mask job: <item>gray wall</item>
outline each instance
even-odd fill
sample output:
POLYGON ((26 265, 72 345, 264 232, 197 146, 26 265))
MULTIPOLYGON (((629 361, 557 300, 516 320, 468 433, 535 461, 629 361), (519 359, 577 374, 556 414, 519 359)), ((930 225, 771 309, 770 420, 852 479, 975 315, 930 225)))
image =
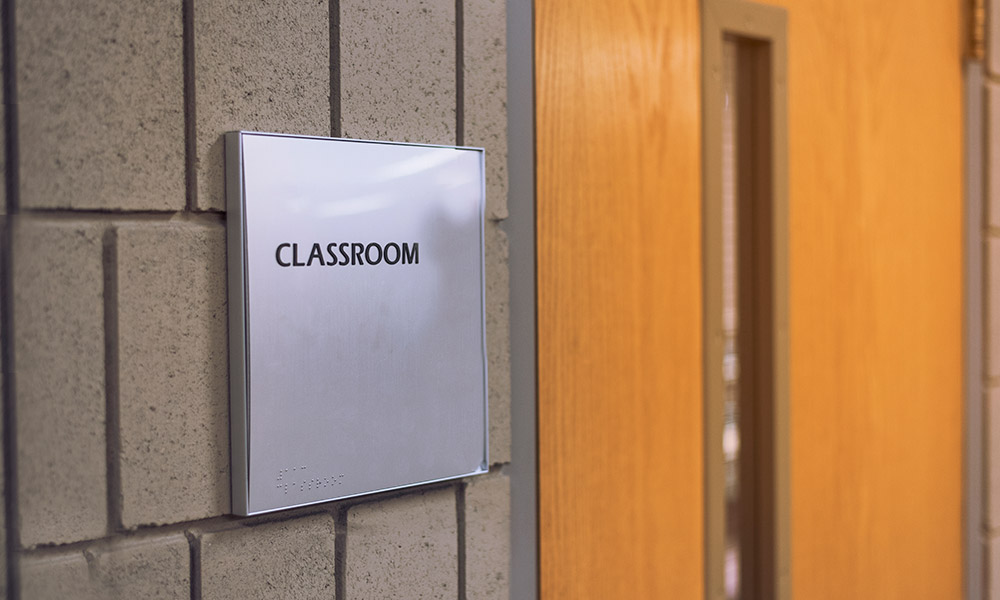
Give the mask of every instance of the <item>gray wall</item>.
MULTIPOLYGON (((977 522, 969 541, 980 546, 967 549, 967 572, 978 581, 969 581, 970 598, 1000 599, 1000 459, 1000 228, 1000 128, 1000 18, 1000 2, 991 0, 987 3, 988 25, 986 32, 987 51, 983 67, 976 72, 966 71, 967 83, 980 84, 979 97, 966 108, 972 117, 979 116, 980 132, 969 131, 967 167, 976 169, 981 178, 970 181, 969 192, 978 195, 966 202, 979 218, 967 223, 967 242, 979 245, 980 255, 969 252, 970 279, 979 279, 966 284, 969 294, 982 294, 978 301, 971 301, 967 308, 970 330, 967 334, 970 356, 967 389, 972 401, 967 407, 967 443, 980 446, 978 457, 968 463, 979 471, 966 475, 970 484, 967 505, 977 522)), ((968 454, 974 455, 976 449, 971 447, 968 454)), ((971 97, 976 91, 970 90, 966 93, 971 97)))
POLYGON ((7 109, 7 151, 3 251, 4 465, 7 598, 123 597, 206 598, 507 598, 510 578, 510 369, 508 245, 501 223, 507 216, 506 14, 503 0, 186 0, 126 1, 22 0, 8 3, 14 18, 5 22, 5 93, 15 97, 7 109), (229 518, 225 225, 221 135, 235 129, 477 146, 487 149, 487 300, 491 473, 464 481, 246 519, 229 518))

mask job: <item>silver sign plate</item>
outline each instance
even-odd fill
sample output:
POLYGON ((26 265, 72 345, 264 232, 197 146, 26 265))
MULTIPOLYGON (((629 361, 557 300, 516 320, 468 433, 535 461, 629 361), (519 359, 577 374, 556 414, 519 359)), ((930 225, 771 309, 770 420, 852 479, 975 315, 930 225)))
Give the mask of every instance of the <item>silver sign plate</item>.
POLYGON ((488 464, 483 251, 484 157, 481 149, 342 140, 235 131, 226 136, 231 383, 232 510, 236 514, 249 515, 485 472, 488 464))

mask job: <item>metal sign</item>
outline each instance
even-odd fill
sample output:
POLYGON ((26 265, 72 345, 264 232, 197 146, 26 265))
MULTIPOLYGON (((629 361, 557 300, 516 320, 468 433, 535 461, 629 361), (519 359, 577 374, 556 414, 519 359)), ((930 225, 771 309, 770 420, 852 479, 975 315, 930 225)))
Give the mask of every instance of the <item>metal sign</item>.
POLYGON ((488 467, 483 244, 484 184, 482 149, 332 139, 234 131, 226 135, 227 219, 229 282, 232 512, 249 515, 485 472, 488 467))

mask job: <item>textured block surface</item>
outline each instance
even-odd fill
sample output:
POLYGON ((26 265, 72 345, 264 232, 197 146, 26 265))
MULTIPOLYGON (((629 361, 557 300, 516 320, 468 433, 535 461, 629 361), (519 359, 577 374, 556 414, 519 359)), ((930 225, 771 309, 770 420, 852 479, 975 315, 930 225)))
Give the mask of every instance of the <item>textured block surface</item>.
POLYGON ((509 250, 507 234, 494 222, 486 222, 486 321, 489 397, 489 427, 490 431, 489 450, 491 464, 510 462, 511 453, 510 409, 511 401, 509 313, 509 273, 508 266, 509 250))
POLYGON ((330 515, 317 515, 288 521, 203 534, 201 540, 202 597, 205 600, 274 598, 333 599, 335 587, 334 558, 334 521, 330 515))
POLYGON ((229 509, 226 274, 223 226, 173 223, 130 225, 118 229, 117 246, 120 376, 121 468, 123 520, 124 526, 185 521, 222 514, 229 509))
POLYGON ((987 513, 987 521, 989 528, 994 529, 1000 526, 1000 388, 991 388, 988 392, 986 402, 986 409, 984 414, 987 424, 986 437, 985 441, 987 453, 986 459, 987 513))
POLYGON ((329 8, 326 0, 269 0, 250 2, 238 0, 194 0, 195 60, 197 139, 197 205, 200 209, 224 210, 223 134, 228 131, 247 130, 326 136, 330 136, 330 71, 329 8))
POLYGON ((34 600, 89 600, 98 598, 91 584, 87 561, 83 553, 79 551, 60 552, 38 556, 25 557, 20 561, 21 597, 34 600))
MULTIPOLYGON (((993 227, 1000 227, 1000 85, 989 83, 986 87, 986 101, 985 108, 987 112, 986 121, 988 128, 988 135, 985 142, 986 148, 986 170, 987 218, 988 224, 993 227)), ((1000 39, 996 44, 1000 48, 1000 39)))
POLYGON ((18 112, 20 161, 20 202, 23 207, 42 208, 174 210, 185 207, 184 118, 181 0, 146 2, 35 0, 17 5, 18 112))
POLYGON ((190 598, 190 551, 185 537, 176 534, 162 537, 115 542, 81 551, 47 553, 23 559, 21 563, 22 598, 34 600, 148 599, 183 600, 190 598))
POLYGON ((403 0, 387 5, 374 4, 365 0, 341 0, 340 5, 341 107, 342 136, 352 138, 454 145, 456 120, 455 3, 450 0, 403 0))
POLYGON ((16 385, 17 389, 18 502, 21 542, 28 547, 44 543, 63 543, 103 536, 107 532, 105 412, 105 357, 102 229, 93 224, 61 222, 53 224, 22 218, 15 229, 13 253, 16 385))
POLYGON ((91 584, 98 598, 129 598, 184 600, 190 599, 190 549, 186 539, 181 533, 157 538, 118 542, 85 552, 91 564, 91 584))
POLYGON ((506 6, 504 0, 479 0, 464 3, 464 115, 465 145, 484 147, 486 151, 486 179, 487 217, 493 221, 507 218, 507 192, 508 186, 507 163, 507 126, 506 103, 507 99, 506 6))
MULTIPOLYGON (((497 472, 465 480, 465 590, 458 590, 459 552, 455 485, 430 486, 377 501, 350 500, 341 582, 336 580, 334 518, 326 513, 290 519, 280 515, 246 521, 210 518, 229 512, 229 432, 225 230, 221 217, 202 214, 109 214, 132 211, 194 211, 225 211, 222 134, 239 129, 326 136, 334 129, 347 137, 452 145, 463 120, 463 144, 486 148, 486 324, 488 339, 491 463, 510 461, 510 374, 508 241, 497 222, 507 217, 506 18, 503 0, 466 1, 463 5, 463 72, 456 73, 456 4, 451 0, 402 0, 390 4, 348 0, 190 0, 143 2, 24 0, 14 13, 17 49, 16 80, 19 136, 19 195, 25 210, 95 210, 79 220, 65 214, 23 217, 14 235, 13 346, 17 371, 18 517, 23 545, 21 598, 330 598, 340 583, 349 598, 507 598, 509 594, 509 478, 497 472), (190 17, 194 69, 184 81, 184 14, 190 17), (340 27, 333 37, 341 62, 331 66, 331 3, 340 27), (341 122, 331 123, 331 72, 337 107, 341 122), (191 161, 191 198, 187 197, 186 161, 191 161), (112 531, 119 509, 125 533, 112 531)), ((0 143, 0 181, 5 166, 0 143)))
POLYGON ((457 523, 454 488, 441 489, 353 507, 348 511, 346 571, 346 593, 349 600, 375 598, 451 599, 457 596, 457 523))
POLYGON ((466 567, 467 597, 471 599, 507 600, 510 596, 509 585, 510 557, 510 483, 507 475, 491 474, 470 479, 466 492, 465 508, 466 534, 466 567))
POLYGON ((986 564, 987 572, 986 576, 987 580, 987 596, 989 600, 1000 600, 1000 536, 989 539, 985 544, 986 564))
POLYGON ((988 280, 986 284, 987 294, 986 304, 987 322, 987 338, 984 342, 987 358, 987 370, 989 378, 1000 376, 1000 238, 988 238, 987 266, 988 280))

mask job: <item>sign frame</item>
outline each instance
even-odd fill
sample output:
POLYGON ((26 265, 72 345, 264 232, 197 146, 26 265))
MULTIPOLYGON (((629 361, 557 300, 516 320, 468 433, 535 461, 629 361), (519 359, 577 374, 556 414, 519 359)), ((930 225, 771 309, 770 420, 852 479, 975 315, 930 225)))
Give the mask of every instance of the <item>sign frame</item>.
POLYGON ((225 167, 229 332, 230 456, 231 486, 231 512, 236 515, 249 516, 349 498, 463 478, 489 472, 488 376, 485 301, 485 152, 482 148, 319 137, 249 131, 234 131, 225 134, 225 167), (250 370, 250 336, 251 318, 250 309, 247 210, 247 186, 245 169, 246 149, 244 143, 249 136, 290 140, 305 140, 347 144, 356 144, 457 150, 478 153, 479 173, 478 239, 479 334, 481 341, 482 378, 482 444, 480 460, 474 468, 445 473, 438 477, 398 483, 339 495, 334 492, 326 496, 278 506, 260 506, 252 496, 251 479, 254 475, 251 459, 251 440, 250 418, 252 401, 250 370))

